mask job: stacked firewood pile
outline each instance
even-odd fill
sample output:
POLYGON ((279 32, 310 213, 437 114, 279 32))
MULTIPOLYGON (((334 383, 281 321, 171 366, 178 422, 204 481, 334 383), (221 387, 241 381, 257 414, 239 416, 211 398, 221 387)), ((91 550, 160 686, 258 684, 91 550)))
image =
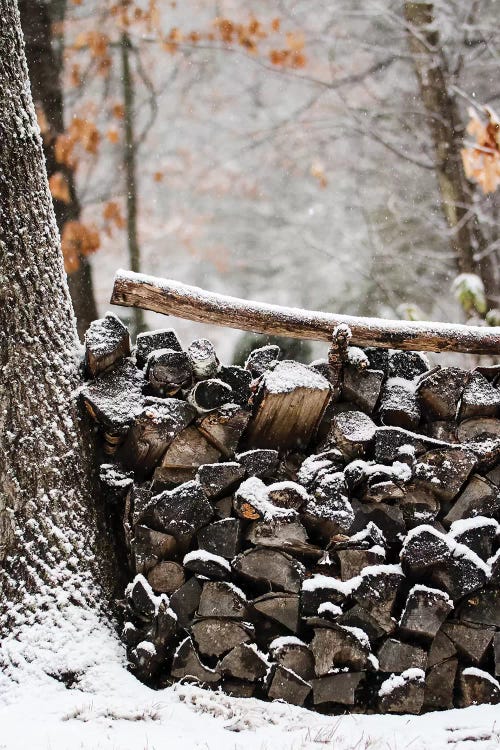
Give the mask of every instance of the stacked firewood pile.
POLYGON ((90 327, 86 341, 86 381, 80 396, 100 431, 102 450, 100 473, 128 577, 123 635, 132 669, 140 679, 157 688, 186 679, 236 695, 278 699, 330 713, 341 711, 411 713, 500 701, 500 518, 500 367, 483 367, 470 372, 451 367, 431 369, 424 354, 349 347, 342 356, 306 365, 280 359, 279 347, 269 346, 253 351, 244 368, 221 365, 209 340, 197 340, 184 351, 173 329, 140 334, 131 352, 128 330, 111 314, 90 327))

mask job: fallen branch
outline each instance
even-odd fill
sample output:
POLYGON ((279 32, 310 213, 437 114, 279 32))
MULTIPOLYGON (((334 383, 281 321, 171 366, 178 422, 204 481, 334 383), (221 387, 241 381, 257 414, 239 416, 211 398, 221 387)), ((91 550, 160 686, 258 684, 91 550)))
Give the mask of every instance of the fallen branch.
POLYGON ((119 270, 116 275, 111 300, 112 304, 141 308, 198 322, 213 324, 260 333, 331 342, 333 330, 341 324, 348 324, 352 334, 351 343, 356 345, 411 350, 443 352, 448 351, 496 355, 500 354, 500 327, 483 327, 435 322, 391 320, 343 315, 279 306, 217 294, 171 280, 154 277, 123 270, 119 270))

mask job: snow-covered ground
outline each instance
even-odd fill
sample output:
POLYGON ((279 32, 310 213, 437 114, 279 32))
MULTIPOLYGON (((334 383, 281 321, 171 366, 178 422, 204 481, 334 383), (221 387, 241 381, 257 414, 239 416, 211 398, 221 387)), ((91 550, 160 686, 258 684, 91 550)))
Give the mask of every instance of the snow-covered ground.
POLYGON ((237 699, 184 684, 158 692, 146 688, 117 664, 113 669, 101 672, 98 690, 67 689, 55 680, 53 686, 31 691, 27 689, 16 702, 0 708, 0 749, 5 750, 124 750, 434 750, 497 750, 500 746, 500 707, 484 706, 430 714, 420 717, 347 715, 340 717, 329 717, 280 703, 266 703, 253 699, 237 699))

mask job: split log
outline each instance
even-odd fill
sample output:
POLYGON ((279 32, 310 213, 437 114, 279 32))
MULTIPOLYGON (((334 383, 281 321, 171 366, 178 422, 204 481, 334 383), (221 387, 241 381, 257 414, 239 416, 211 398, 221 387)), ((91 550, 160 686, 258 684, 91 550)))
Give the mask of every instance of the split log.
POLYGON ((245 363, 245 369, 251 372, 252 376, 256 378, 262 376, 267 370, 272 369, 277 362, 281 357, 281 350, 279 346, 275 345, 267 345, 253 350, 248 357, 245 363))
POLYGON ((315 672, 318 677, 326 675, 333 669, 347 667, 354 671, 363 671, 373 669, 369 639, 362 631, 352 630, 344 626, 331 623, 329 627, 315 628, 311 648, 315 661, 315 672))
POLYGON ((290 519, 290 520, 298 518, 297 512, 292 509, 281 508, 272 504, 269 499, 267 486, 257 477, 250 477, 242 483, 236 492, 233 499, 233 507, 238 516, 247 520, 252 520, 263 519, 267 521, 290 519))
POLYGON ((401 378, 409 381, 413 381, 430 370, 430 365, 427 356, 421 352, 415 351, 405 351, 397 350, 389 352, 388 361, 388 376, 394 378, 401 378))
POLYGON ((214 522, 206 526, 199 531, 197 536, 199 548, 213 554, 217 554, 227 559, 231 560, 236 556, 240 549, 241 539, 241 523, 239 519, 229 517, 214 522))
POLYGON ((493 627, 481 627, 465 625, 465 624, 448 621, 442 625, 442 631, 452 642, 461 656, 474 664, 480 664, 492 642, 495 631, 493 627))
POLYGON ((251 387, 252 379, 252 373, 241 367, 233 365, 234 366, 221 366, 216 376, 231 388, 233 396, 234 403, 244 407, 248 406, 252 393, 251 387))
POLYGON ((477 516, 496 516, 500 509, 500 492, 499 488, 482 476, 475 474, 471 478, 452 506, 450 510, 443 520, 443 523, 448 526, 460 520, 477 516))
POLYGON ((207 379, 196 383, 188 395, 188 400, 196 409, 201 414, 215 410, 222 406, 233 402, 233 392, 229 385, 218 379, 207 379))
POLYGON ((269 698, 276 700, 282 700, 293 705, 303 706, 311 690, 310 684, 291 671, 281 665, 277 665, 272 671, 269 683, 268 694, 269 698))
POLYGON ((428 667, 430 668, 436 665, 441 664, 449 659, 454 658, 457 654, 457 650, 448 636, 441 630, 436 635, 431 645, 428 655, 428 667))
POLYGON ((304 448, 309 444, 316 430, 330 397, 330 386, 327 380, 307 366, 291 361, 284 361, 277 364, 274 370, 265 372, 259 390, 255 397, 255 410, 246 433, 246 441, 249 447, 291 449, 299 447, 304 448))
POLYGON ((355 517, 355 519, 349 530, 351 534, 358 532, 366 528, 367 524, 374 523, 381 531, 389 547, 395 547, 401 544, 401 538, 405 535, 407 530, 405 524, 403 514, 398 504, 392 505, 384 503, 362 503, 352 500, 351 504, 355 517))
POLYGON ((417 428, 419 424, 421 416, 419 401, 417 397, 413 383, 407 380, 400 378, 389 378, 386 382, 382 390, 379 407, 379 414, 382 424, 400 427, 409 430, 413 430, 417 428))
POLYGON ((448 367, 431 374, 420 382, 417 390, 422 410, 429 420, 454 420, 468 376, 466 371, 453 367, 448 367))
POLYGON ((379 698, 379 709, 381 713, 414 714, 419 714, 423 705, 425 694, 425 673, 419 669, 411 669, 404 672, 400 675, 393 675, 382 683, 378 694, 379 698))
POLYGON ((316 615, 320 606, 326 603, 334 604, 338 604, 344 601, 351 592, 350 588, 345 584, 334 577, 321 574, 315 574, 303 582, 301 589, 301 607, 304 614, 316 615))
POLYGON ((379 427, 376 429, 375 442, 375 457, 376 461, 382 464, 390 464, 396 460, 402 460, 402 457, 415 456, 419 456, 427 451, 436 450, 449 450, 460 449, 461 446, 452 443, 448 443, 420 434, 415 433, 396 427, 379 427))
POLYGON ((473 667, 470 667, 463 670, 460 675, 459 682, 459 703, 460 707, 466 707, 474 705, 489 704, 496 704, 500 703, 500 683, 487 672, 473 667))
POLYGON ((312 680, 313 699, 314 705, 320 705, 326 703, 335 703, 347 706, 354 706, 356 703, 356 692, 361 682, 366 675, 362 672, 347 672, 345 673, 333 674, 312 680))
POLYGON ((374 567, 363 570, 361 576, 361 581, 353 592, 354 599, 370 613, 387 633, 391 632, 394 628, 392 617, 392 612, 399 589, 404 580, 404 576, 399 566, 395 565, 379 565, 374 567))
POLYGON ((297 632, 299 628, 299 595, 283 593, 271 593, 265 594, 252 601, 253 608, 260 614, 284 626, 293 633, 297 632))
POLYGON ((470 418, 487 417, 496 417, 500 411, 500 390, 492 385, 485 377, 478 372, 474 372, 470 374, 462 395, 459 412, 459 419, 462 420, 470 418))
POLYGON ((253 582, 267 584, 273 589, 283 590, 292 593, 299 593, 305 572, 303 565, 288 554, 273 549, 255 548, 242 553, 233 560, 233 568, 235 572, 253 582))
POLYGON ((137 367, 142 368, 145 366, 149 355, 155 351, 166 349, 182 352, 182 346, 174 329, 163 329, 154 331, 139 333, 136 339, 136 347, 135 351, 137 367))
POLYGON ((460 325, 353 317, 269 305, 211 293, 170 280, 120 270, 116 273, 111 304, 140 307, 169 315, 174 315, 201 322, 216 323, 230 327, 262 333, 326 341, 330 344, 332 332, 340 323, 350 327, 352 334, 351 343, 361 346, 374 346, 407 350, 443 351, 450 350, 497 355, 500 345, 500 332, 498 328, 460 325))
POLYGON ((428 672, 426 676, 426 684, 424 698, 424 707, 430 710, 442 710, 454 708, 454 689, 458 663, 457 658, 452 658, 432 667, 428 672))
POLYGON ((406 528, 411 529, 422 524, 432 524, 441 509, 440 502, 429 489, 411 482, 405 486, 403 496, 399 501, 399 506, 402 512, 406 528))
POLYGON ((409 592, 400 621, 400 631, 402 635, 412 638, 434 639, 442 624, 453 608, 453 603, 445 592, 438 589, 434 589, 420 585, 416 585, 409 592))
POLYGON ((236 454, 236 460, 244 469, 248 476, 255 476, 261 478, 271 477, 277 471, 279 460, 279 456, 278 451, 271 449, 252 449, 241 453, 236 454))
POLYGON ((234 620, 215 618, 204 618, 193 623, 191 630, 199 650, 203 655, 220 657, 243 643, 248 643, 254 641, 254 630, 252 626, 234 620))
POLYGON ((440 449, 429 451, 421 456, 414 469, 414 481, 422 487, 431 491, 438 497, 444 500, 452 500, 460 491, 476 465, 476 459, 472 451, 459 448, 452 451, 445 449, 440 449))
POLYGON ((140 574, 135 576, 134 580, 128 585, 125 594, 131 608, 135 615, 142 620, 152 620, 156 613, 159 600, 154 594, 151 587, 145 578, 140 574))
POLYGON ((364 550, 354 549, 339 550, 336 554, 340 563, 341 577, 341 581, 346 581, 359 575, 363 569, 369 566, 383 563, 385 559, 385 552, 381 547, 364 550))
POLYGON ((243 478, 245 474, 243 467, 238 462, 223 462, 225 463, 204 464, 200 466, 197 472, 196 479, 200 483, 209 499, 218 499, 223 496, 228 495, 243 478))
POLYGON ((355 604, 337 619, 338 624, 350 627, 359 628, 365 632, 372 643, 384 636, 390 633, 395 629, 395 625, 390 629, 382 628, 375 617, 363 607, 359 604, 355 604))
POLYGON ((192 377, 191 366, 187 356, 184 352, 171 349, 154 350, 148 357, 146 367, 146 376, 150 387, 154 394, 163 397, 176 395, 181 389, 189 387, 192 377))
POLYGON ((342 399, 353 404, 369 415, 373 415, 379 399, 384 379, 384 374, 381 370, 361 369, 348 364, 344 369, 342 388, 342 399))
MULTIPOLYGON (((227 458, 233 457, 237 448, 241 437, 247 426, 250 416, 250 412, 233 404, 227 404, 199 419, 197 426, 202 435, 223 455, 227 458)), ((204 461, 201 463, 210 463, 210 461, 204 461)))
POLYGON ((219 367, 219 362, 215 348, 211 341, 207 339, 199 339, 192 342, 188 348, 187 353, 194 375, 197 380, 201 380, 214 377, 218 371, 219 367))
POLYGON ((124 470, 120 467, 113 464, 102 464, 99 468, 99 479, 106 501, 112 504, 120 504, 124 501, 127 494, 131 489, 133 485, 133 473, 124 470))
POLYGON ((264 677, 268 670, 269 664, 262 654, 261 655, 253 644, 244 643, 237 646, 228 653, 221 661, 219 667, 223 675, 227 675, 239 679, 254 682, 264 677))
POLYGON ((197 613, 199 617, 216 617, 242 620, 246 619, 248 614, 247 601, 245 594, 237 587, 232 584, 225 582, 210 582, 204 583, 197 613))
POLYGON ((400 673, 412 668, 426 669, 427 659, 427 654, 425 650, 419 647, 409 644, 404 643, 398 640, 389 637, 381 646, 377 652, 377 656, 379 663, 379 668, 381 672, 396 673, 400 673))
POLYGON ((321 557, 323 553, 322 549, 313 545, 308 542, 306 530, 300 522, 296 519, 291 519, 264 521, 257 521, 250 525, 246 533, 245 538, 255 546, 268 547, 277 549, 305 556, 309 556, 317 559, 321 557))
POLYGON ((161 478, 165 481, 170 481, 176 483, 193 479, 200 465, 215 463, 220 457, 220 451, 211 444, 196 426, 192 425, 185 428, 172 442, 164 454, 161 465, 161 478))
POLYGON ((500 629, 500 590, 496 588, 476 592, 475 595, 468 598, 461 604, 456 614, 462 622, 496 627, 500 629))
POLYGON ((182 585, 170 598, 170 607, 175 613, 180 627, 185 628, 190 624, 199 605, 202 588, 196 577, 193 576, 182 585))
POLYGON ((213 509, 201 487, 197 482, 192 481, 183 484, 172 490, 167 490, 152 498, 151 502, 144 511, 140 520, 158 530, 172 535, 178 539, 185 535, 191 535, 195 533, 203 526, 209 523, 213 516, 213 509))
POLYGON ((324 474, 316 484, 313 497, 308 501, 301 515, 303 522, 307 529, 317 534, 326 539, 338 533, 345 533, 349 531, 355 519, 353 509, 348 499, 347 488, 343 472, 336 472, 332 474, 324 474))
POLYGON ((373 443, 377 429, 375 424, 369 416, 359 411, 345 411, 338 414, 333 418, 330 436, 333 441, 334 445, 338 447, 346 458, 351 459, 360 458, 365 455, 373 443))
POLYGON ((191 639, 187 636, 178 647, 174 655, 171 671, 172 677, 186 681, 193 680, 203 683, 210 684, 220 683, 221 677, 219 670, 211 669, 202 664, 191 639))
POLYGON ((151 473, 160 460, 175 437, 184 430, 195 417, 194 409, 184 401, 177 399, 163 399, 146 400, 146 405, 135 418, 125 440, 118 453, 118 460, 126 467, 143 476, 151 473))
POLYGON ((496 632, 494 636, 494 654, 495 672, 495 676, 500 676, 500 632, 496 632))
POLYGON ((136 572, 146 574, 158 561, 175 557, 178 550, 178 545, 176 539, 171 535, 162 533, 139 524, 134 527, 134 537, 132 541, 132 547, 134 555, 136 572))
POLYGON ((500 535, 500 526, 496 520, 478 515, 472 518, 467 518, 468 514, 464 514, 463 518, 452 523, 450 529, 450 536, 458 542, 467 546, 483 560, 488 561, 492 556, 497 539, 500 535))
POLYGON ((183 560, 183 564, 186 569, 194 573, 207 578, 214 578, 220 580, 228 577, 231 573, 231 567, 228 561, 219 555, 209 553, 204 550, 194 550, 186 555, 183 560))
POLYGON ((278 664, 290 670, 304 680, 309 681, 315 676, 314 661, 314 657, 310 648, 296 637, 289 637, 285 636, 273 640, 269 645, 269 652, 273 660, 278 664))
POLYGON ((85 367, 91 377, 95 377, 114 365, 118 361, 130 355, 130 336, 126 327, 115 314, 108 312, 104 318, 92 321, 85 334, 85 367))
POLYGON ((154 566, 147 575, 147 579, 153 590, 158 593, 172 593, 182 586, 185 581, 185 575, 182 566, 177 563, 170 561, 163 561, 154 566))
POLYGON ((151 641, 143 640, 129 653, 129 662, 131 670, 144 682, 148 685, 156 677, 161 668, 163 660, 162 655, 151 641))

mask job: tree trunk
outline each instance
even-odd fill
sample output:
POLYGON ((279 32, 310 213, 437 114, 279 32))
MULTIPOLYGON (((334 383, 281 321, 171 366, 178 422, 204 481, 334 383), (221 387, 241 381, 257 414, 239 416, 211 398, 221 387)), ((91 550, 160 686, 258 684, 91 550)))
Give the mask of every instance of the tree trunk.
MULTIPOLYGON (((32 93, 35 105, 47 124, 47 130, 43 135, 43 144, 48 177, 57 172, 62 173, 68 186, 69 198, 65 201, 52 197, 58 227, 61 234, 67 221, 79 221, 81 209, 76 192, 73 168, 65 164, 58 163, 55 157, 55 147, 57 136, 64 132, 64 116, 62 86, 63 60, 62 53, 54 48, 53 39, 53 22, 63 22, 66 5, 65 0, 57 0, 37 2, 30 0, 20 0, 19 5, 32 93)), ((88 259, 80 253, 78 269, 68 275, 68 282, 77 322, 79 336, 81 340, 91 321, 98 317, 92 281, 91 269, 88 259)))
POLYGON ((487 245, 474 206, 472 189, 465 176, 461 156, 463 129, 456 101, 451 94, 450 77, 446 59, 440 44, 439 33, 436 29, 433 3, 421 2, 404 2, 405 17, 408 24, 408 42, 419 84, 421 97, 428 116, 428 125, 434 147, 436 162, 436 173, 441 199, 441 205, 449 230, 450 243, 459 273, 475 273, 482 279, 485 289, 489 309, 498 306, 500 293, 497 260, 494 254, 481 255, 487 245))
MULTIPOLYGON (((124 115, 125 137, 124 154, 126 201, 127 211, 127 237, 130 267, 131 271, 141 272, 140 253, 137 230, 137 193, 136 170, 136 148, 134 132, 134 87, 130 65, 130 56, 131 42, 128 34, 125 30, 122 34, 120 43, 122 67, 122 78, 124 105, 124 115)), ((146 330, 143 311, 136 308, 133 312, 133 337, 146 330)))
POLYGON ((29 671, 31 677, 85 671, 97 657, 106 659, 116 648, 110 629, 101 624, 100 613, 105 585, 110 578, 111 559, 98 531, 101 515, 97 508, 91 473, 91 448, 81 429, 74 394, 78 381, 77 334, 60 251, 58 233, 45 170, 43 151, 30 91, 19 16, 16 0, 0 0, 0 221, 0 426, 0 674, 0 692, 29 671))

